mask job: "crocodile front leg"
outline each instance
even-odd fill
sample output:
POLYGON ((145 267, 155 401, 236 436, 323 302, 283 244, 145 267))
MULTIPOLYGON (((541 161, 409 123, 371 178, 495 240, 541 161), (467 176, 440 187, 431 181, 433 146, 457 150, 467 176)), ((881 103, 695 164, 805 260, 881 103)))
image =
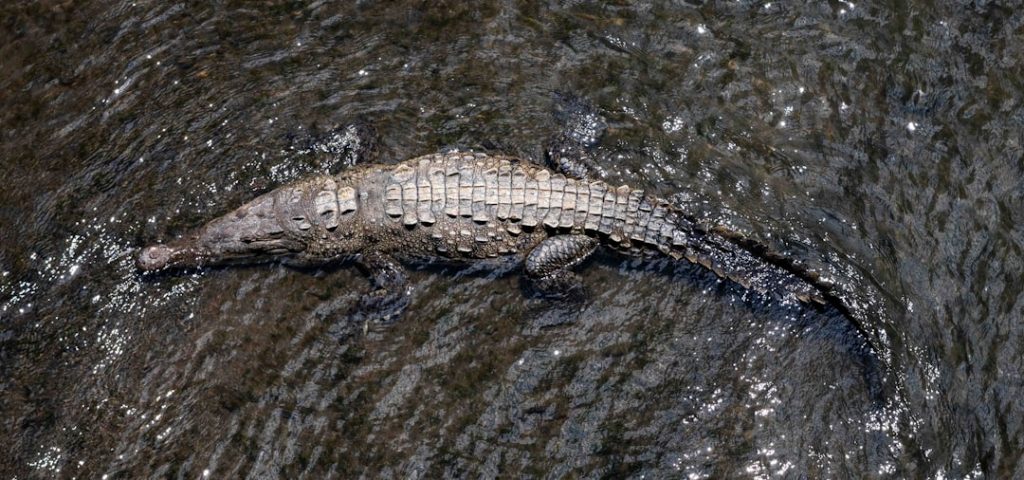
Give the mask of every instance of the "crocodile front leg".
POLYGON ((356 265, 370 277, 372 284, 372 290, 362 297, 359 303, 360 313, 367 314, 386 320, 400 313, 408 303, 408 299, 405 290, 407 279, 403 268, 393 257, 377 252, 371 252, 361 255, 356 261, 356 265))
POLYGON ((598 240, 584 235, 557 235, 544 240, 531 251, 525 261, 525 270, 528 277, 533 280, 536 288, 545 295, 564 295, 571 290, 580 286, 579 277, 570 269, 584 260, 594 252, 598 245, 598 240))
POLYGON ((291 149, 300 154, 311 155, 310 163, 321 166, 326 169, 332 174, 336 174, 342 169, 351 167, 357 164, 376 163, 380 156, 378 148, 379 140, 376 130, 370 124, 360 121, 334 128, 322 133, 314 133, 297 145, 292 145, 291 149))

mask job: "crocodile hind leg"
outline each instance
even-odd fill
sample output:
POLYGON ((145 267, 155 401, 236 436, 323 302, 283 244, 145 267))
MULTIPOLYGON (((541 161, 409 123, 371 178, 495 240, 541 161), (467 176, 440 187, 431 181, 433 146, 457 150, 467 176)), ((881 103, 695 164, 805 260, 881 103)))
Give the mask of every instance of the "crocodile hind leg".
POLYGON ((398 315, 408 303, 408 297, 405 291, 407 280, 404 270, 398 262, 389 256, 374 252, 362 255, 356 262, 357 266, 371 277, 372 290, 361 298, 358 304, 358 313, 386 321, 398 315))
POLYGON ((582 180, 602 177, 603 173, 594 159, 592 150, 599 142, 607 127, 604 120, 589 103, 579 99, 564 99, 559 116, 563 118, 565 125, 562 133, 549 142, 545 149, 546 162, 549 167, 569 177, 582 180))
POLYGON ((545 295, 554 296, 562 296, 580 288, 581 284, 578 276, 570 269, 584 260, 594 252, 598 245, 598 240, 584 235, 557 235, 544 240, 531 251, 525 260, 525 272, 532 281, 536 289, 545 295))
POLYGON ((580 180, 587 180, 601 177, 602 173, 600 168, 594 160, 589 149, 574 143, 563 136, 559 136, 548 145, 545 152, 546 156, 546 163, 548 167, 563 174, 568 177, 580 180))

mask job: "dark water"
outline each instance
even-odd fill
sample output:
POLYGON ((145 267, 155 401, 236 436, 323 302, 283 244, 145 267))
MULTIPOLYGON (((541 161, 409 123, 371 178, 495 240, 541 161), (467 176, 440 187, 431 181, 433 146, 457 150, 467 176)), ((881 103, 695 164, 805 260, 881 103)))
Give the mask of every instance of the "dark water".
POLYGON ((0 377, 0 476, 7 478, 337 478, 536 477, 753 478, 828 477, 1003 478, 1024 476, 1022 234, 1024 13, 989 3, 730 2, 726 5, 662 4, 658 6, 433 2, 81 2, 6 2, 0 9, 0 377), (836 313, 797 310, 760 299, 689 266, 603 256, 581 271, 590 297, 576 308, 524 296, 514 265, 420 267, 411 273, 410 307, 395 323, 364 322, 351 308, 369 285, 355 269, 299 271, 273 265, 143 279, 132 268, 132 255, 141 244, 175 237, 265 190, 308 173, 341 167, 345 158, 302 149, 312 138, 360 120, 376 127, 384 159, 399 159, 453 147, 497 150, 537 157, 544 141, 560 130, 559 99, 569 94, 589 101, 610 126, 599 151, 606 178, 675 197, 699 216, 734 226, 832 275, 872 315, 860 329, 836 313))

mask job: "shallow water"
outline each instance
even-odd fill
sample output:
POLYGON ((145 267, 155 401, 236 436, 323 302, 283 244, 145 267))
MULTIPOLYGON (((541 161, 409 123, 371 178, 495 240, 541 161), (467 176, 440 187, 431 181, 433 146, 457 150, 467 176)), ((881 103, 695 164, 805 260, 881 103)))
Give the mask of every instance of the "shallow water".
POLYGON ((0 414, 5 450, 0 465, 4 478, 236 478, 582 476, 677 478, 898 477, 938 478, 1021 477, 1022 405, 1022 192, 1022 13, 983 2, 964 5, 748 2, 707 5, 518 5, 512 2, 432 3, 229 2, 217 5, 137 1, 3 4, 0 52, 0 414), (354 268, 301 271, 275 265, 142 278, 132 267, 133 254, 145 243, 173 238, 267 189, 312 172, 344 168, 347 158, 307 148, 326 133, 361 120, 377 129, 383 160, 402 159, 447 148, 489 149, 537 158, 544 142, 565 127, 557 111, 567 95, 589 101, 610 127, 598 150, 605 177, 682 201, 697 216, 733 226, 829 274, 871 315, 859 326, 836 313, 800 310, 757 297, 691 266, 603 255, 580 270, 590 296, 578 307, 524 296, 515 265, 417 266, 411 274, 410 306, 396 323, 365 322, 352 308, 369 284, 354 268))

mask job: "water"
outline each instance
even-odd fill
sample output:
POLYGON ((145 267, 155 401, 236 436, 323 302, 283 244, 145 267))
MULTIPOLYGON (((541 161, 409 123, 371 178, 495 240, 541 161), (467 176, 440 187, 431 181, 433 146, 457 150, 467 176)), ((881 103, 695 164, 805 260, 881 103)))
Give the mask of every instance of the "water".
POLYGON ((4 478, 234 478, 584 476, 671 478, 903 477, 944 478, 1021 477, 1022 407, 1022 179, 1021 14, 995 4, 731 2, 727 5, 559 5, 286 2, 203 4, 138 2, 9 3, 0 8, 0 159, 0 423, 5 447, 0 466, 4 478), (859 327, 836 313, 798 310, 758 298, 690 266, 603 256, 581 270, 590 297, 578 308, 525 297, 514 265, 417 266, 411 274, 410 306, 395 323, 365 322, 352 308, 369 285, 356 269, 300 271, 272 265, 143 279, 133 269, 132 256, 145 243, 173 238, 267 189, 312 172, 341 168, 347 159, 306 148, 321 134, 361 120, 377 129, 383 159, 400 159, 452 147, 487 149, 537 157, 544 142, 565 126, 556 111, 566 95, 589 101, 610 127, 599 148, 605 178, 675 198, 701 217, 734 226, 830 274, 873 315, 859 327))

